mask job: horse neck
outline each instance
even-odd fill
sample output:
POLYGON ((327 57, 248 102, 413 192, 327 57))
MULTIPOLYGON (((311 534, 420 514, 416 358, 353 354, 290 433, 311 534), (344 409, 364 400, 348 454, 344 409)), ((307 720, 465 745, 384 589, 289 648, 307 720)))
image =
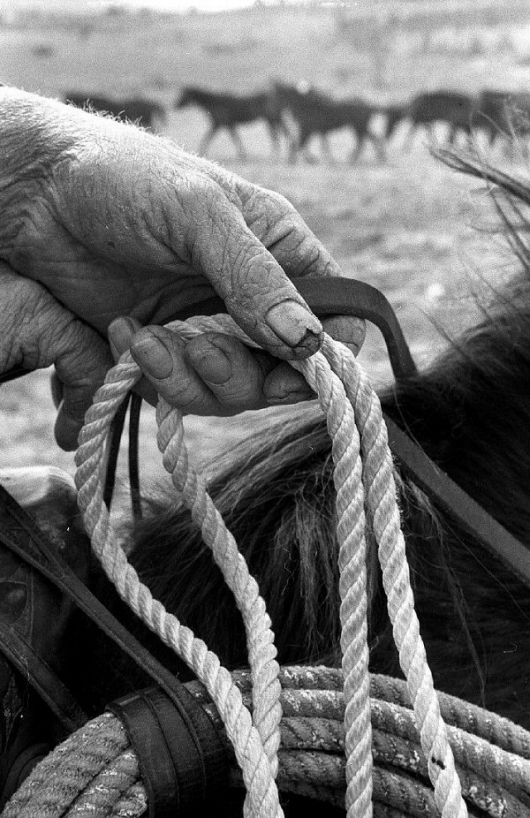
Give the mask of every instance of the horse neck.
POLYGON ((381 397, 385 411, 411 433, 436 463, 507 528, 530 546, 530 507, 526 491, 530 480, 530 442, 524 439, 530 424, 530 313, 526 305, 509 304, 466 335, 426 372, 381 397))

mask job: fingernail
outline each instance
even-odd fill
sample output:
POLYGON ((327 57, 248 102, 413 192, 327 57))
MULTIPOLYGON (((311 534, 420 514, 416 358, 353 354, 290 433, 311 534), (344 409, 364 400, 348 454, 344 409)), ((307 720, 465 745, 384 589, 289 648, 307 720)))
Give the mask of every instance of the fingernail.
POLYGON ((79 433, 83 424, 81 420, 77 420, 68 415, 64 409, 60 408, 55 424, 55 437, 58 444, 64 451, 74 451, 77 447, 79 433))
POLYGON ((108 328, 108 337, 110 346, 113 353, 114 357, 119 358, 122 353, 129 347, 131 336, 141 328, 140 323, 129 317, 125 316, 120 316, 112 321, 108 328))
POLYGON ((109 326, 109 329, 115 330, 116 329, 122 329, 126 330, 130 333, 134 333, 141 327, 140 323, 136 320, 128 316, 119 316, 113 320, 109 326))
POLYGON ((305 347, 316 350, 318 346, 318 337, 322 332, 322 325, 316 317, 297 302, 292 300, 286 300, 270 308, 265 317, 265 321, 271 330, 284 342, 292 347, 305 347))
POLYGON ((170 352, 162 341, 149 330, 146 329, 140 339, 136 340, 131 347, 131 353, 134 359, 146 374, 157 379, 164 379, 169 377, 173 371, 173 360, 170 352))
POLYGON ((200 346, 191 346, 188 351, 188 356, 192 364, 200 376, 205 380, 214 384, 222 384, 229 380, 232 375, 232 366, 230 361, 224 352, 213 344, 209 343, 205 339, 200 346))

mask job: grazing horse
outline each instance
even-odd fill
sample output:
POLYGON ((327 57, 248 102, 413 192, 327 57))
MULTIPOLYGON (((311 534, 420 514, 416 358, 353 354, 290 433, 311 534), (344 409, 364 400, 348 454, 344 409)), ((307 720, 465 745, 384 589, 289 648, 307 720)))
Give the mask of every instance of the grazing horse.
POLYGON ((331 132, 343 128, 349 128, 355 134, 356 144, 350 156, 352 162, 357 160, 366 142, 371 141, 381 162, 385 158, 383 141, 370 129, 371 119, 379 112, 378 108, 359 98, 342 99, 338 100, 312 88, 302 88, 277 81, 274 85, 274 94, 280 109, 288 111, 297 124, 298 134, 291 142, 289 158, 291 162, 295 161, 298 154, 302 152, 313 135, 319 135, 322 141, 323 149, 331 159, 331 154, 326 136, 331 132))
POLYGON ((273 96, 266 91, 247 95, 235 95, 227 93, 216 92, 193 86, 185 86, 174 104, 174 108, 179 109, 193 105, 200 107, 206 112, 210 120, 210 126, 201 141, 198 150, 199 154, 205 155, 214 136, 221 129, 227 129, 236 147, 239 159, 243 160, 247 158, 245 149, 238 131, 238 126, 262 119, 266 122, 270 135, 274 154, 278 154, 281 134, 288 134, 273 96))
MULTIPOLYGON (((483 310, 482 321, 462 335, 428 368, 380 394, 384 411, 419 443, 436 464, 524 544, 530 545, 530 446, 525 436, 530 422, 530 250, 523 239, 527 227, 520 222, 521 208, 530 204, 530 185, 514 182, 500 172, 451 154, 452 165, 492 181, 498 203, 502 190, 506 197, 506 225, 513 205, 521 235, 510 227, 508 235, 525 270, 483 310)), ((218 468, 209 490, 258 581, 273 622, 280 663, 340 663, 339 597, 331 446, 323 419, 307 407, 243 441, 218 468)), ((524 584, 429 498, 397 464, 396 477, 418 615, 436 687, 530 727, 530 594, 524 584)), ((150 514, 134 531, 131 561, 153 594, 206 641, 230 669, 244 666, 247 660, 244 634, 237 608, 187 511, 164 495, 150 502, 150 514)), ((98 704, 135 684, 134 671, 97 638, 78 674, 84 701, 98 704), (103 666, 109 669, 104 678, 98 670, 103 666)), ((375 568, 371 579, 370 641, 372 671, 401 676, 389 625, 379 573, 375 568)), ((186 669, 116 601, 113 606, 155 653, 186 679, 186 669)), ((108 600, 113 594, 102 578, 100 594, 108 600)))
POLYGON ((474 98, 467 94, 449 90, 438 90, 418 94, 411 100, 406 113, 407 118, 411 120, 411 126, 405 142, 404 148, 410 148, 415 134, 421 126, 427 126, 431 139, 434 135, 434 127, 437 122, 442 122, 450 125, 447 139, 450 144, 454 144, 459 133, 463 133, 468 138, 471 134, 475 103, 474 98))
POLYGON ((108 113, 123 121, 129 121, 146 129, 155 131, 165 124, 167 119, 164 107, 157 102, 140 97, 132 97, 121 100, 108 98, 104 96, 95 95, 78 92, 65 92, 63 101, 82 108, 103 113, 108 113))

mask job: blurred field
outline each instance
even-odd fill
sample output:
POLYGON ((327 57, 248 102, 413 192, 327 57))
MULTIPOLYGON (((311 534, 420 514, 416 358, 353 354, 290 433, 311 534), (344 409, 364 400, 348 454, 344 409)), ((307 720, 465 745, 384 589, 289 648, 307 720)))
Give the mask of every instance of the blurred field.
MULTIPOLYGON (((498 4, 496 13, 474 11, 474 15, 445 17, 428 14, 413 19, 377 4, 378 16, 354 16, 342 10, 307 7, 252 10, 209 17, 197 15, 181 17, 113 14, 100 17, 27 17, 0 29, 0 80, 49 95, 60 95, 65 89, 109 93, 140 92, 170 107, 180 85, 191 82, 219 89, 250 90, 265 85, 272 75, 295 81, 303 77, 336 94, 361 93, 370 98, 400 99, 418 90, 444 86, 472 91, 484 86, 515 89, 530 87, 530 12, 498 4)), ((421 137, 409 155, 401 153, 398 134, 386 164, 378 166, 369 151, 356 166, 345 164, 350 138, 341 132, 331 139, 336 162, 288 166, 283 158, 271 157, 267 133, 259 123, 241 130, 252 159, 243 165, 233 160, 234 149, 227 137, 219 137, 212 146, 211 157, 252 180, 286 195, 337 259, 346 275, 358 277, 382 289, 396 308, 418 364, 427 362, 444 343, 432 322, 432 317, 453 334, 473 320, 475 308, 471 293, 482 275, 497 283, 511 267, 500 244, 488 231, 494 219, 482 187, 447 170, 431 158, 421 137)), ((51 462, 74 473, 73 456, 59 451, 53 441, 53 408, 48 393, 48 373, 41 372, 2 387, 0 426, 1 466, 51 462)), ((207 457, 268 418, 264 413, 224 421, 188 420, 192 452, 207 457)), ((181 112, 171 110, 166 135, 193 151, 207 122, 198 110, 181 112)), ((389 381, 389 372, 381 340, 375 331, 370 333, 361 359, 377 384, 389 381)), ((145 411, 142 432, 143 473, 149 477, 160 473, 152 412, 145 411)))

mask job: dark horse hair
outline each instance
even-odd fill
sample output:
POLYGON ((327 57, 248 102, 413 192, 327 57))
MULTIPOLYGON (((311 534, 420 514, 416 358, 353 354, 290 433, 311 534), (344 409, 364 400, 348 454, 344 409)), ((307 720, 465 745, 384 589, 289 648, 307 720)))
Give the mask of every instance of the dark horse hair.
MULTIPOLYGON (((530 252, 526 242, 529 226, 524 211, 530 203, 530 186, 472 159, 451 151, 441 157, 458 170, 472 173, 488 181, 508 238, 523 269, 483 308, 480 323, 449 344, 447 349, 429 368, 379 395, 385 412, 418 441, 430 457, 516 537, 530 546, 530 296, 530 252)), ((281 663, 340 663, 337 554, 331 448, 323 419, 309 406, 293 412, 293 416, 245 439, 218 467, 209 489, 260 585, 272 619, 281 663)), ((396 466, 396 476, 418 615, 436 687, 530 727, 530 591, 525 585, 445 514, 396 466)), ((246 664, 246 645, 238 611, 186 510, 165 496, 149 501, 151 515, 135 529, 131 560, 155 596, 204 639, 230 669, 246 664)), ((387 617, 383 590, 375 575, 370 618, 371 670, 401 676, 387 617)), ((107 663, 116 669, 105 690, 104 698, 137 683, 132 670, 110 656, 107 663)), ((153 636, 136 624, 134 628, 156 653, 186 678, 185 672, 153 636)), ((93 701, 94 677, 87 671, 85 681, 93 701)), ((114 608, 128 618, 117 600, 114 608)))

